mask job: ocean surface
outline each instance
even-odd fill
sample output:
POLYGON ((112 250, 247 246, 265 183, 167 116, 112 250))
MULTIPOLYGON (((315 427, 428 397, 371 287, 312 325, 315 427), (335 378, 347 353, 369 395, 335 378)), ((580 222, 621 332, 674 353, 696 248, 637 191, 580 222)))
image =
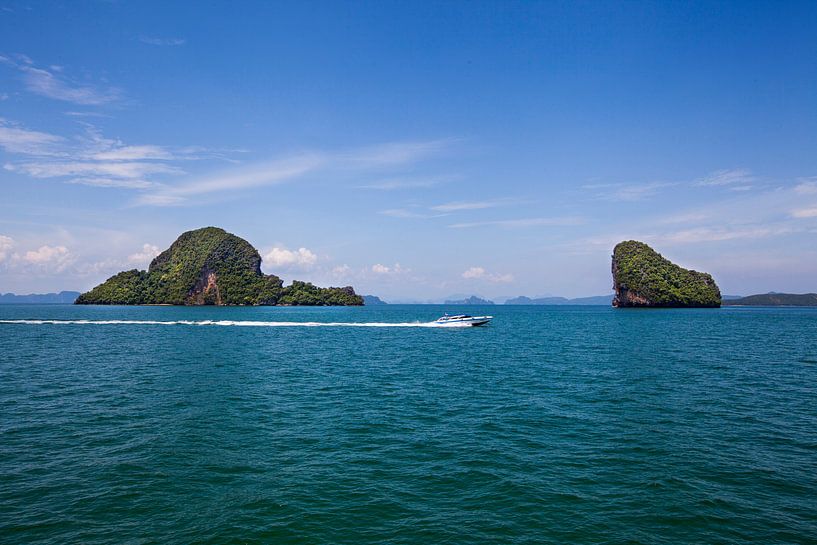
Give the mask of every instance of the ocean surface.
POLYGON ((660 544, 817 543, 817 309, 729 308, 718 310, 616 310, 605 307, 484 307, 394 306, 354 308, 208 308, 0 305, 0 543, 100 543, 445 544, 660 544), (424 327, 443 311, 494 314, 491 325, 480 328, 424 327))

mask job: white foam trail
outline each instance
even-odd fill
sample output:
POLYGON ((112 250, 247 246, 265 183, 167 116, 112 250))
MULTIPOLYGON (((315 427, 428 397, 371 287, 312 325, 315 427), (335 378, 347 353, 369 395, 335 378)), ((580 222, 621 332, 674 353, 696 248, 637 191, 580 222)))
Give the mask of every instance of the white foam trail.
POLYGON ((439 324, 435 322, 405 322, 401 323, 379 322, 289 322, 214 320, 191 321, 187 320, 169 321, 139 320, 59 320, 37 319, 20 319, 16 320, 0 320, 0 324, 53 325, 149 325, 178 326, 223 326, 246 327, 391 327, 414 328, 447 328, 472 327, 470 323, 439 324))

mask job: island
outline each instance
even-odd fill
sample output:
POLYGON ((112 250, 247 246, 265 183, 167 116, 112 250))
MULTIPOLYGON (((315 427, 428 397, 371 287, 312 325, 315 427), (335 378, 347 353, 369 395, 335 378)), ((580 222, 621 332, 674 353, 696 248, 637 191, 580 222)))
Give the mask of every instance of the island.
POLYGON ((478 297, 478 296, 473 295, 464 299, 452 300, 445 300, 444 304, 449 305, 494 305, 494 302, 489 300, 478 297))
POLYGON ((673 308, 688 307, 716 308, 721 306, 721 295, 718 287, 710 274, 685 269, 667 260, 645 243, 632 240, 619 243, 615 246, 612 258, 612 271, 615 294, 611 304, 615 307, 668 307, 673 308))
POLYGON ((33 294, 19 295, 11 293, 0 294, 0 304, 70 304, 74 302, 81 293, 73 291, 62 291, 58 293, 33 294))
POLYGON ((736 299, 724 300, 723 305, 734 306, 817 306, 817 293, 796 294, 778 293, 772 292, 772 293, 752 295, 736 299))
POLYGON ((147 271, 135 269, 118 273, 76 299, 76 304, 127 305, 279 305, 342 306, 363 304, 363 299, 350 287, 319 288, 308 282, 294 281, 290 286, 283 286, 283 281, 276 275, 261 273, 261 257, 257 250, 244 239, 216 227, 206 227, 183 233, 168 249, 161 253, 151 262, 147 271))
POLYGON ((365 306, 387 305, 388 303, 384 301, 377 296, 373 295, 361 295, 365 306))

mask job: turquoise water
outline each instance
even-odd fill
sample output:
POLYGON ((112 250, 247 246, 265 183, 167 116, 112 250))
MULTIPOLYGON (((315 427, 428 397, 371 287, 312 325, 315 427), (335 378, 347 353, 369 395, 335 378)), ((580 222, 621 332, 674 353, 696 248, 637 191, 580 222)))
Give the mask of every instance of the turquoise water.
POLYGON ((228 308, 0 306, 0 343, 0 543, 304 543, 308 544, 555 543, 814 543, 817 532, 817 309, 617 310, 604 307, 470 307, 396 306, 357 308, 228 308), (486 328, 447 329, 423 327, 140 324, 119 321, 404 323, 429 322, 446 310, 494 314, 496 320, 486 328), (19 323, 25 319, 114 321, 118 323, 19 323))

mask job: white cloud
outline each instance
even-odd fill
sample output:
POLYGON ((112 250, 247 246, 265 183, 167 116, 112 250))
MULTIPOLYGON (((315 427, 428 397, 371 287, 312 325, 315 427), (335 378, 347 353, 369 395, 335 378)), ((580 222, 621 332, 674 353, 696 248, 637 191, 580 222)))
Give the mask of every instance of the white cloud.
POLYGON ((807 208, 799 209, 792 211, 791 215, 796 218, 808 218, 817 217, 817 207, 807 208))
POLYGON ((156 46, 180 46, 186 43, 186 39, 176 38, 162 38, 146 36, 142 35, 139 39, 143 43, 156 46))
POLYGON ((44 245, 36 250, 31 250, 19 257, 20 261, 24 263, 48 269, 51 272, 63 272, 74 260, 74 258, 65 246, 52 246, 44 245))
POLYGON ((470 280, 486 280, 493 283, 509 283, 514 280, 514 276, 510 274, 503 274, 489 273, 482 267, 471 267, 462 273, 462 278, 470 280))
POLYGON ((539 218, 527 218, 503 220, 458 223, 449 225, 448 227, 457 229, 482 227, 487 226, 495 226, 507 228, 518 228, 542 226, 573 226, 585 223, 585 219, 578 217, 541 217, 539 218))
POLYGON ((471 267, 462 273, 462 277, 466 279, 476 279, 484 277, 486 273, 485 269, 481 267, 471 267))
POLYGON ((745 187, 756 179, 748 169, 725 169, 713 172, 695 182, 699 186, 727 186, 735 184, 745 187))
POLYGON ((4 262, 10 256, 10 252, 14 246, 14 241, 11 237, 0 235, 0 263, 4 262))
POLYGON ((378 263, 371 267, 371 271, 376 274, 381 275, 394 275, 403 273, 407 271, 398 263, 396 263, 392 266, 388 266, 378 263))
POLYGON ((348 276, 351 272, 351 267, 345 264, 341 264, 332 268, 332 275, 334 276, 343 278, 348 276))
POLYGON ((160 249, 157 246, 145 243, 143 246, 141 251, 133 254, 129 255, 127 259, 129 263, 136 264, 148 264, 150 261, 161 253, 160 249))
POLYGON ((391 269, 387 266, 378 263, 372 266, 372 271, 377 274, 387 274, 391 272, 391 269))
POLYGON ((317 255, 308 249, 303 247, 296 250, 290 250, 280 247, 274 247, 265 254, 263 258, 266 265, 276 268, 293 269, 293 268, 302 269, 308 269, 312 267, 317 263, 318 259, 317 255))

